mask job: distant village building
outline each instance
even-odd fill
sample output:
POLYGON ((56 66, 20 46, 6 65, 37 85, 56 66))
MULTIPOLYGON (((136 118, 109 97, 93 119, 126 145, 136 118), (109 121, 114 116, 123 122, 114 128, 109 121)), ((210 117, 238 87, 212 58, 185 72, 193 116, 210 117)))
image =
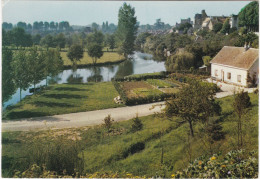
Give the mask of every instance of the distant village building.
POLYGON ((229 21, 231 28, 234 27, 238 28, 238 15, 231 15, 230 17, 226 16, 208 16, 205 11, 206 10, 202 10, 201 14, 195 14, 193 28, 197 30, 200 29, 213 30, 214 25, 217 23, 222 23, 222 25, 225 21, 225 20, 229 18, 229 21))
POLYGON ((244 47, 236 47, 224 46, 216 56, 212 59, 211 64, 211 78, 217 80, 224 82, 246 87, 251 85, 251 84, 255 85, 257 84, 258 86, 259 78, 259 53, 258 49, 250 48, 251 47, 247 45, 244 47))
POLYGON ((205 11, 206 10, 202 10, 201 14, 195 14, 193 28, 196 29, 200 29, 204 20, 207 18, 205 17, 208 17, 205 11))
POLYGON ((233 13, 230 17, 230 28, 233 28, 234 27, 238 29, 238 15, 233 15, 233 13))
POLYGON ((175 28, 176 26, 176 28, 180 27, 181 24, 190 23, 192 25, 193 25, 193 21, 191 21, 191 18, 186 18, 188 19, 181 19, 181 22, 179 23, 176 22, 175 28))

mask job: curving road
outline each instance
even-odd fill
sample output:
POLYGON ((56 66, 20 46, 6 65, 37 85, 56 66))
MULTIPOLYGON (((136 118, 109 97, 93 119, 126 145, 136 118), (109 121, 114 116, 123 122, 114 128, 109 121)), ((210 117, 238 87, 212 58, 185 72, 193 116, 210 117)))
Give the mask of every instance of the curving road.
POLYGON ((30 118, 28 119, 20 119, 16 121, 2 121, 2 132, 13 131, 19 131, 40 130, 44 130, 52 128, 54 129, 65 128, 79 127, 97 125, 102 124, 105 117, 110 113, 114 121, 121 121, 130 119, 135 117, 138 112, 138 116, 145 116, 160 112, 163 107, 164 109, 164 102, 158 102, 156 103, 146 104, 142 105, 122 107, 118 108, 113 108, 101 110, 84 112, 66 114, 50 116, 30 118))

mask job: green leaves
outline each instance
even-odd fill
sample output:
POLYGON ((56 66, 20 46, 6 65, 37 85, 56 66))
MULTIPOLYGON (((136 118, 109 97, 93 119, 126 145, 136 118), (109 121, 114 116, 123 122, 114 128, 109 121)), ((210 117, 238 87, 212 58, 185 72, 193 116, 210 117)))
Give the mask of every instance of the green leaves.
POLYGON ((134 48, 134 42, 136 38, 137 30, 138 26, 137 25, 137 19, 135 15, 135 9, 130 6, 132 5, 127 5, 125 2, 122 7, 120 7, 118 15, 118 28, 116 33, 119 41, 120 52, 123 53, 126 58, 127 58, 128 55, 133 54, 134 48))
POLYGON ((239 21, 238 21, 240 26, 245 26, 252 29, 253 27, 253 30, 257 30, 259 25, 259 3, 257 1, 253 1, 255 2, 252 2, 247 5, 240 11, 238 15, 239 21))

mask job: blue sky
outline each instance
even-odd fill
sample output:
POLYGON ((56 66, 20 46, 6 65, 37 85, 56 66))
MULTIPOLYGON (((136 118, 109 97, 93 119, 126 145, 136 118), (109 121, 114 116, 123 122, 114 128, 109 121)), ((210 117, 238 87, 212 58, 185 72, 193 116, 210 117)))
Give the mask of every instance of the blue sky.
MULTIPOLYGON (((35 21, 53 21, 57 22, 65 20, 70 22, 71 25, 87 25, 96 22, 100 24, 105 21, 117 24, 118 9, 123 5, 123 1, 18 1, 10 0, 3 8, 3 21, 6 22, 17 23, 19 20, 27 23, 32 23, 35 21)), ((141 24, 154 24, 156 19, 161 18, 163 22, 173 25, 177 22, 179 22, 181 18, 186 18, 191 17, 193 20, 195 13, 200 13, 202 9, 205 9, 208 15, 225 15, 238 14, 239 12, 249 1, 180 1, 138 1, 128 1, 127 3, 135 7, 137 19, 141 24)))

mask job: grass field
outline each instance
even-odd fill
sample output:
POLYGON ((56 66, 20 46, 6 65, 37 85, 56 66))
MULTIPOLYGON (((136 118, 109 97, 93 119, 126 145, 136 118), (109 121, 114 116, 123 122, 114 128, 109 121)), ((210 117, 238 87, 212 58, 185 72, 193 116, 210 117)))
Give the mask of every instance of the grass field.
MULTIPOLYGON (((97 60, 97 64, 110 63, 118 62, 124 60, 124 59, 123 55, 119 55, 118 53, 114 52, 104 52, 103 56, 99 59, 97 60)), ((82 65, 91 65, 93 62, 91 57, 89 57, 87 52, 84 52, 84 55, 82 59, 77 63, 79 66, 82 65)), ((71 66, 72 64, 72 63, 69 58, 68 60, 67 53, 68 52, 60 52, 61 54, 61 56, 64 62, 64 66, 71 66)))
POLYGON ((111 82, 103 82, 101 83, 72 84, 58 84, 49 86, 47 89, 39 93, 25 98, 17 104, 6 109, 3 114, 3 119, 10 119, 23 118, 54 115, 77 112, 96 110, 117 107, 124 105, 115 104, 113 100, 114 97, 118 96, 118 94, 111 82))
MULTIPOLYGON (((225 133, 225 139, 210 144, 205 142, 205 136, 201 136, 201 125, 199 122, 194 126, 195 138, 188 138, 189 128, 187 124, 177 124, 173 120, 169 120, 161 115, 153 115, 140 118, 143 124, 143 129, 134 133, 130 131, 132 120, 114 123, 109 133, 102 125, 93 127, 87 130, 85 128, 32 132, 6 132, 2 134, 3 139, 2 152, 3 169, 4 176, 13 176, 13 170, 15 169, 23 171, 24 166, 29 164, 23 157, 33 156, 25 152, 33 139, 37 139, 49 137, 50 144, 57 140, 57 136, 63 135, 69 143, 75 140, 75 135, 78 139, 78 142, 82 143, 84 147, 84 154, 85 164, 84 162, 85 173, 108 172, 117 173, 130 172, 129 176, 147 176, 145 177, 160 176, 169 178, 172 173, 187 167, 188 163, 200 156, 212 156, 212 153, 219 153, 226 154, 228 151, 236 149, 236 143, 237 137, 236 130, 237 126, 232 107, 233 100, 233 96, 221 99, 217 99, 221 102, 222 110, 222 115, 220 116, 221 124, 225 133)), ((254 94, 250 94, 252 105, 245 118, 243 127, 244 137, 244 143, 243 148, 247 151, 258 150, 258 95, 254 94)), ((35 150, 41 150, 35 147, 35 150)))

